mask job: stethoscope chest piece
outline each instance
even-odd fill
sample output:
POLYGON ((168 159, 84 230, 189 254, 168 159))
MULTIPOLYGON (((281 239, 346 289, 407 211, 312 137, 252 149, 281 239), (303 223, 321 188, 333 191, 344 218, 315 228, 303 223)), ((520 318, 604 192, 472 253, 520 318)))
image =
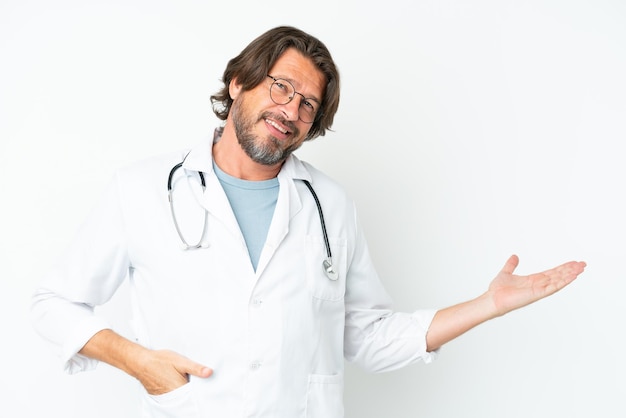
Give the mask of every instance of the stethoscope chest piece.
POLYGON ((331 259, 328 258, 323 261, 323 266, 326 276, 332 281, 337 281, 339 276, 337 271, 333 267, 331 259))

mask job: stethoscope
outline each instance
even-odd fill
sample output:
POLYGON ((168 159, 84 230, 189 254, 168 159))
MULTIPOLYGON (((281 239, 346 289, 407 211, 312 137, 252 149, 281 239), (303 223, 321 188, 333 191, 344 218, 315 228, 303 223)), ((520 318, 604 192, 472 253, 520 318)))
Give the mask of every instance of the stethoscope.
MULTIPOLYGON (((185 240, 176 218, 173 201, 173 194, 172 179, 177 170, 182 167, 184 160, 172 168, 169 174, 167 183, 168 197, 169 204, 172 217, 175 228, 182 242, 182 249, 187 250, 205 248, 209 247, 205 242, 206 227, 208 220, 208 211, 204 207, 204 218, 202 234, 199 240, 196 244, 190 244, 185 240)), ((328 278, 333 281, 337 280, 339 276, 332 263, 332 255, 321 205, 317 195, 309 181, 302 179, 302 180, 310 192, 314 199, 317 207, 327 256, 323 261, 322 265, 325 273, 328 278)), ((204 174, 198 171, 203 193, 206 188, 206 184, 204 174)))

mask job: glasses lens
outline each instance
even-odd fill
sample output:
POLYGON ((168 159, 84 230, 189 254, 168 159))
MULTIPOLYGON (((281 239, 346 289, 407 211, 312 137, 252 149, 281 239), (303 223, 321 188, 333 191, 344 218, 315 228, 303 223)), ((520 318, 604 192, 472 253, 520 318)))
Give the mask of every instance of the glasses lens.
MULTIPOLYGON (((294 87, 289 81, 281 79, 276 79, 272 84, 270 88, 270 96, 273 102, 277 104, 282 105, 290 103, 296 94, 294 87)), ((299 108, 299 117, 302 122, 309 123, 314 122, 317 112, 317 103, 309 100, 302 97, 299 108)))
POLYGON ((270 90, 270 95, 272 100, 277 104, 286 104, 290 102, 293 98, 295 91, 293 87, 288 81, 279 79, 272 83, 270 90))
POLYGON ((308 101, 307 99, 302 99, 299 110, 299 117, 301 121, 306 123, 310 123, 314 122, 317 112, 315 102, 308 101))

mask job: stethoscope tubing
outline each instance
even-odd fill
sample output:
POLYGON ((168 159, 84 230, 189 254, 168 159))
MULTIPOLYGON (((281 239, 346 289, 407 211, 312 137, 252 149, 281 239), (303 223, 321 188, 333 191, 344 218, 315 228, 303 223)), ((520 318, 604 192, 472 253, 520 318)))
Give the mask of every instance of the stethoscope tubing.
MULTIPOLYGON (((205 208, 204 215, 204 222, 202 234, 197 244, 190 244, 186 241, 178 224, 173 203, 173 178, 177 170, 182 167, 184 160, 176 165, 169 172, 167 183, 168 198, 172 219, 176 230, 183 245, 183 250, 206 248, 207 246, 204 241, 208 219, 208 212, 205 208)), ((324 259, 322 265, 325 273, 330 280, 334 281, 338 279, 338 274, 333 265, 332 260, 332 255, 321 204, 315 191, 308 180, 301 179, 313 197, 316 205, 320 221, 326 252, 326 259, 324 259)), ((206 188, 206 184, 204 174, 198 171, 203 193, 206 188)))
MULTIPOLYGON (((184 160, 183 161, 175 165, 170 171, 167 182, 168 198, 171 215, 176 230, 182 242, 182 246, 183 250, 203 248, 207 247, 204 241, 208 219, 208 211, 204 210, 204 221, 201 236, 197 244, 189 244, 185 239, 179 226, 175 213, 172 194, 173 192, 172 182, 175 172, 182 167, 184 160)), ((202 172, 198 172, 200 179, 203 192, 206 188, 206 184, 204 176, 202 172)))
POLYGON ((338 275, 333 266, 332 261, 332 256, 331 249, 329 241, 322 209, 320 202, 317 195, 312 186, 308 180, 302 179, 302 180, 310 192, 314 199, 317 207, 323 235, 327 256, 323 263, 323 267, 328 278, 333 281, 338 279, 338 275))

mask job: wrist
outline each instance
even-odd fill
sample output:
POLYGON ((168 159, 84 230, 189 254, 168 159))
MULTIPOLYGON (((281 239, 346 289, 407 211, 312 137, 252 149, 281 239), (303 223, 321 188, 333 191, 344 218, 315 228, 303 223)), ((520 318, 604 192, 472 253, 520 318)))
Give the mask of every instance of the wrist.
POLYGON ((123 342, 123 346, 120 351, 120 363, 117 368, 119 368, 131 376, 139 380, 145 373, 148 368, 149 361, 151 351, 137 343, 125 339, 123 342))
POLYGON ((505 313, 498 309, 497 305, 495 302, 495 296, 493 290, 488 290, 477 298, 475 300, 477 304, 479 310, 483 316, 483 322, 502 316, 505 313))
POLYGON ((104 329, 95 334, 79 352, 88 357, 104 362, 125 372, 131 376, 137 378, 145 367, 146 361, 150 350, 121 336, 110 329, 104 329))

